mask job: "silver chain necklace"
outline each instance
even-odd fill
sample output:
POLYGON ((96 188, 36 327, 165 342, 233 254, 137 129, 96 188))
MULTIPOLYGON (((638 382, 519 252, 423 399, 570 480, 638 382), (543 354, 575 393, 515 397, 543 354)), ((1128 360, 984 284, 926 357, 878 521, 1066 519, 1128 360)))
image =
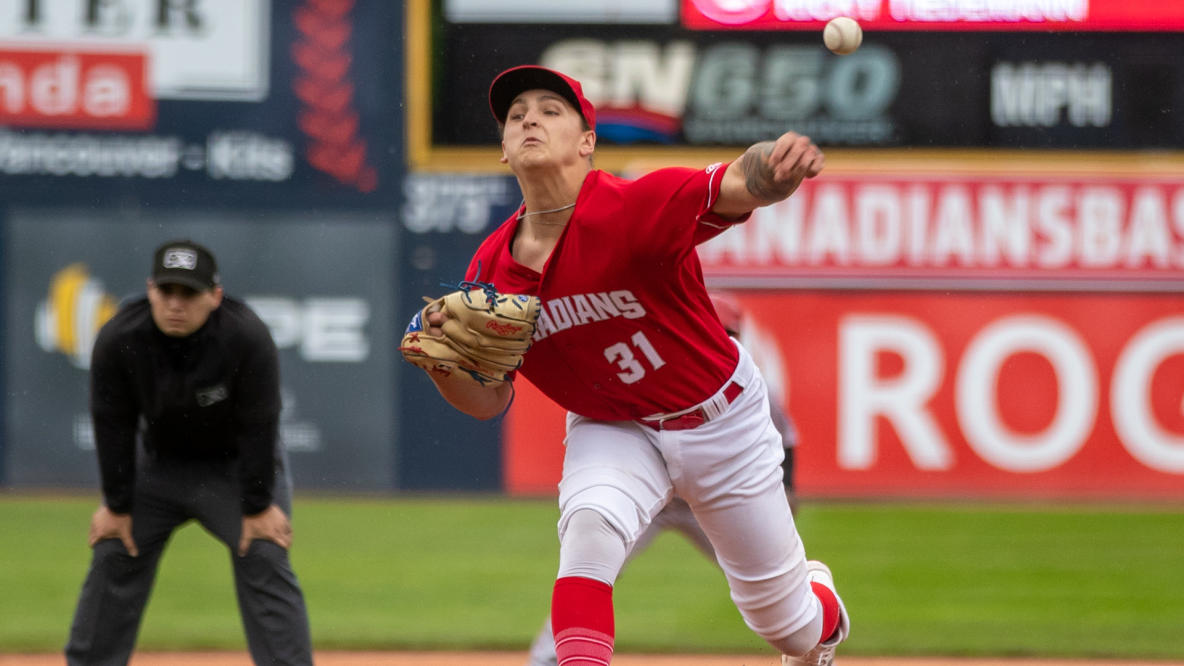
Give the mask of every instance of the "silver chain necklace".
POLYGON ((518 221, 526 217, 551 213, 563 211, 575 207, 575 202, 566 205, 551 209, 539 211, 520 213, 517 217, 518 221))

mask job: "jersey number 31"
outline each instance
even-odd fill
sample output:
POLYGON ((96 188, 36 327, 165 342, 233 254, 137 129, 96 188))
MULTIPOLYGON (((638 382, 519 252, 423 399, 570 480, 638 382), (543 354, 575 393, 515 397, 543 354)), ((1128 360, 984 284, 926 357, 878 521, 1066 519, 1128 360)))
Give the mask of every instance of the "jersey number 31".
MULTIPOLYGON (((632 348, 626 342, 618 342, 604 349, 604 356, 609 362, 617 365, 623 371, 616 373, 623 383, 630 384, 638 381, 644 377, 646 370, 637 358, 632 348)), ((639 331, 629 338, 634 347, 640 350, 654 371, 666 364, 645 336, 643 332, 639 331)))

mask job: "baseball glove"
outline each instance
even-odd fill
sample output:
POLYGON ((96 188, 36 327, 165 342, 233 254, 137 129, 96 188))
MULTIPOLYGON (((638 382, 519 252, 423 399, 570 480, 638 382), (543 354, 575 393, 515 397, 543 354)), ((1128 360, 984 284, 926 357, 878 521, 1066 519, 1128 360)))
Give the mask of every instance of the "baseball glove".
POLYGON ((518 368, 531 344, 541 304, 537 296, 501 294, 488 282, 460 282, 459 289, 434 300, 424 297, 428 304, 413 317, 405 332, 400 349, 406 360, 430 373, 446 376, 457 370, 481 385, 506 381, 508 373, 518 368), (427 316, 435 312, 445 312, 446 318, 437 335, 430 332, 427 316))

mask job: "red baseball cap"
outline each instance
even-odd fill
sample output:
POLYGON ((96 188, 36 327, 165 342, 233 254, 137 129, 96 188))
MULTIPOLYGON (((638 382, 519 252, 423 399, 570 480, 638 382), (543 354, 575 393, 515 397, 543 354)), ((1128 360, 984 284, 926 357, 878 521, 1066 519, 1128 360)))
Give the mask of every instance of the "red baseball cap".
POLYGON ((534 65, 523 65, 505 70, 494 79, 489 90, 489 101, 491 110, 499 124, 505 124, 509 108, 518 95, 528 90, 537 89, 549 90, 560 94, 580 113, 591 129, 596 130, 595 108, 584 96, 579 82, 557 71, 534 65))

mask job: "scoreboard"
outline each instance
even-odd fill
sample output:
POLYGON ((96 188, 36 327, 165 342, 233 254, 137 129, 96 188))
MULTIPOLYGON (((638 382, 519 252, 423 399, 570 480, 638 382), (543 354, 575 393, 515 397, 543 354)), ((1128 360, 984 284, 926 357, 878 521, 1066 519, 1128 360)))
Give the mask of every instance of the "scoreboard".
POLYGON ((629 147, 647 151, 668 147, 743 147, 791 129, 807 134, 825 147, 889 148, 1175 150, 1184 146, 1184 25, 1184 3, 1101 0, 857 0, 843 1, 771 0, 683 0, 680 12, 668 20, 604 25, 574 23, 472 22, 425 14, 422 19, 433 56, 408 69, 409 77, 424 77, 426 94, 408 99, 431 105, 422 115, 431 127, 409 125, 409 132, 423 131, 438 148, 496 145, 497 136, 483 99, 489 82, 500 69, 527 62, 560 69, 580 80, 599 113, 599 148, 629 147), (822 46, 821 27, 836 13, 856 17, 864 28, 863 47, 849 56, 834 56, 822 46))

